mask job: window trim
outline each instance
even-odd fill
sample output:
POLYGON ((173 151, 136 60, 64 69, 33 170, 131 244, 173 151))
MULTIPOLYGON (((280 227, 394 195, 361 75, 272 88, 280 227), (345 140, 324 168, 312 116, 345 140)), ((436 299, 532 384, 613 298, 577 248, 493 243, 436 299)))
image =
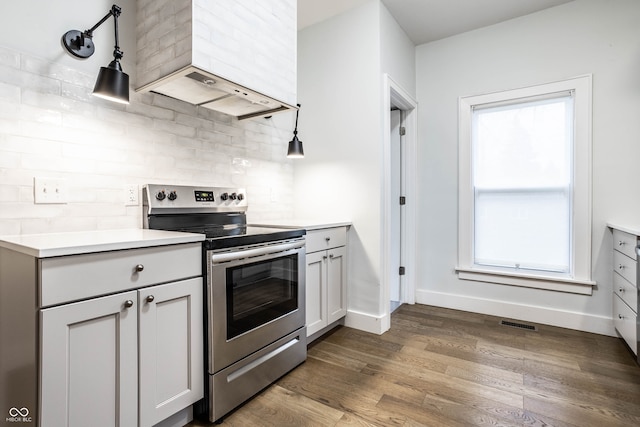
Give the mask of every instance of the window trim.
POLYGON ((458 265, 456 269, 459 279, 590 295, 596 283, 592 281, 591 262, 592 196, 592 75, 586 75, 565 80, 522 88, 459 98, 459 186, 458 225, 458 265), (542 272, 524 273, 509 270, 474 265, 473 257, 474 219, 474 194, 472 176, 472 148, 471 144, 472 112, 475 106, 497 103, 513 103, 530 98, 541 97, 567 91, 573 92, 574 104, 573 197, 572 201, 573 226, 571 234, 572 254, 571 264, 572 276, 542 272))

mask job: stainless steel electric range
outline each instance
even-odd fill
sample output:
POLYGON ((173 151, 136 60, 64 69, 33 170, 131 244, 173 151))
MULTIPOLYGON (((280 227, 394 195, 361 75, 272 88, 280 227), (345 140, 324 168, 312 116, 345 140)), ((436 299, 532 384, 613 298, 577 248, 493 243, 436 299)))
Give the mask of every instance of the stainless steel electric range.
POLYGON ((247 224, 246 211, 248 206, 245 190, 236 188, 202 187, 148 184, 143 189, 144 228, 200 233, 206 234, 202 256, 205 274, 205 328, 208 369, 205 380, 206 388, 205 401, 203 407, 210 421, 218 421, 230 411, 306 359, 305 294, 305 230, 254 227, 247 224))

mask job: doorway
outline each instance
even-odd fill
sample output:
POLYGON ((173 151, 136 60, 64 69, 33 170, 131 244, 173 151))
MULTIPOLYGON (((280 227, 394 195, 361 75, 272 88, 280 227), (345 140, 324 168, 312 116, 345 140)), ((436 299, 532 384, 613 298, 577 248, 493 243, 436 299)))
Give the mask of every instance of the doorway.
POLYGON ((391 271, 397 271, 399 274, 390 276, 389 290, 390 304, 390 313, 394 312, 401 304, 401 290, 403 286, 403 275, 400 273, 403 268, 402 251, 402 217, 403 205, 399 202, 404 193, 403 183, 402 148, 404 127, 403 120, 403 112, 398 107, 392 106, 390 112, 390 168, 391 190, 390 194, 391 200, 390 224, 391 228, 391 271))
POLYGON ((417 104, 410 95, 392 80, 389 76, 385 74, 385 97, 383 106, 385 110, 384 142, 383 229, 383 280, 381 306, 380 308, 383 314, 382 331, 390 329, 390 314, 402 304, 415 304, 415 258, 416 184, 417 110, 417 104), (404 198, 405 204, 400 205, 400 197, 404 198), (404 128, 404 134, 400 136, 400 128, 404 128))

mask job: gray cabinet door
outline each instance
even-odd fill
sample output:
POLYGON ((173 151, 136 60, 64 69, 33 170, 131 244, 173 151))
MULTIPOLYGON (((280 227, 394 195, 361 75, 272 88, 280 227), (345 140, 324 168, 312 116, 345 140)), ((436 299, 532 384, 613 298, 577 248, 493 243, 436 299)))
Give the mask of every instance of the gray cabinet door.
POLYGON ((307 336, 310 336, 327 325, 326 308, 326 288, 327 278, 326 269, 327 251, 321 251, 307 254, 306 256, 305 300, 307 336))
POLYGON ((327 324, 333 323, 346 315, 347 307, 347 295, 346 280, 347 274, 346 251, 346 247, 342 246, 328 251, 327 268, 327 324))
POLYGON ((41 310, 41 392, 40 396, 41 422, 42 426, 97 427, 137 426, 138 389, 137 360, 137 295, 135 291, 118 294, 41 310))
POLYGON ((202 398, 204 393, 203 289, 202 278, 195 278, 139 290, 139 326, 140 386, 140 427, 152 426, 202 398))

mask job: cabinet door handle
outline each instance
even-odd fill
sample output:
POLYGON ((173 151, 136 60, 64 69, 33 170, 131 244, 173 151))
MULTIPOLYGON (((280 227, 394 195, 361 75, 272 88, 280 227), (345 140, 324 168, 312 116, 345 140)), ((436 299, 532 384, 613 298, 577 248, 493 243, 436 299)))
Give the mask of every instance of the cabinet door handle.
POLYGON ((146 302, 149 303, 153 302, 155 298, 153 295, 150 295, 146 297, 146 302))
POLYGON ((327 256, 325 255, 321 258, 326 261, 327 260, 327 256))
POLYGON ((619 319, 624 320, 625 317, 622 315, 620 314, 618 315, 619 319))
POLYGON ((331 254, 330 253, 329 258, 333 259, 335 257, 333 256, 335 255, 331 254))
POLYGON ((127 308, 131 308, 134 304, 135 303, 131 300, 126 300, 124 303, 124 307, 127 308))
POLYGON ((620 246, 623 246, 627 243, 621 240, 618 242, 619 247, 620 246))
POLYGON ((140 264, 138 264, 137 266, 136 264, 135 271, 138 272, 142 272, 144 269, 144 265, 140 264))
POLYGON ((618 266, 619 270, 624 270, 625 268, 625 266, 621 264, 618 266))
POLYGON ((624 293, 625 291, 625 289, 621 287, 620 286, 619 291, 620 293, 624 293))

